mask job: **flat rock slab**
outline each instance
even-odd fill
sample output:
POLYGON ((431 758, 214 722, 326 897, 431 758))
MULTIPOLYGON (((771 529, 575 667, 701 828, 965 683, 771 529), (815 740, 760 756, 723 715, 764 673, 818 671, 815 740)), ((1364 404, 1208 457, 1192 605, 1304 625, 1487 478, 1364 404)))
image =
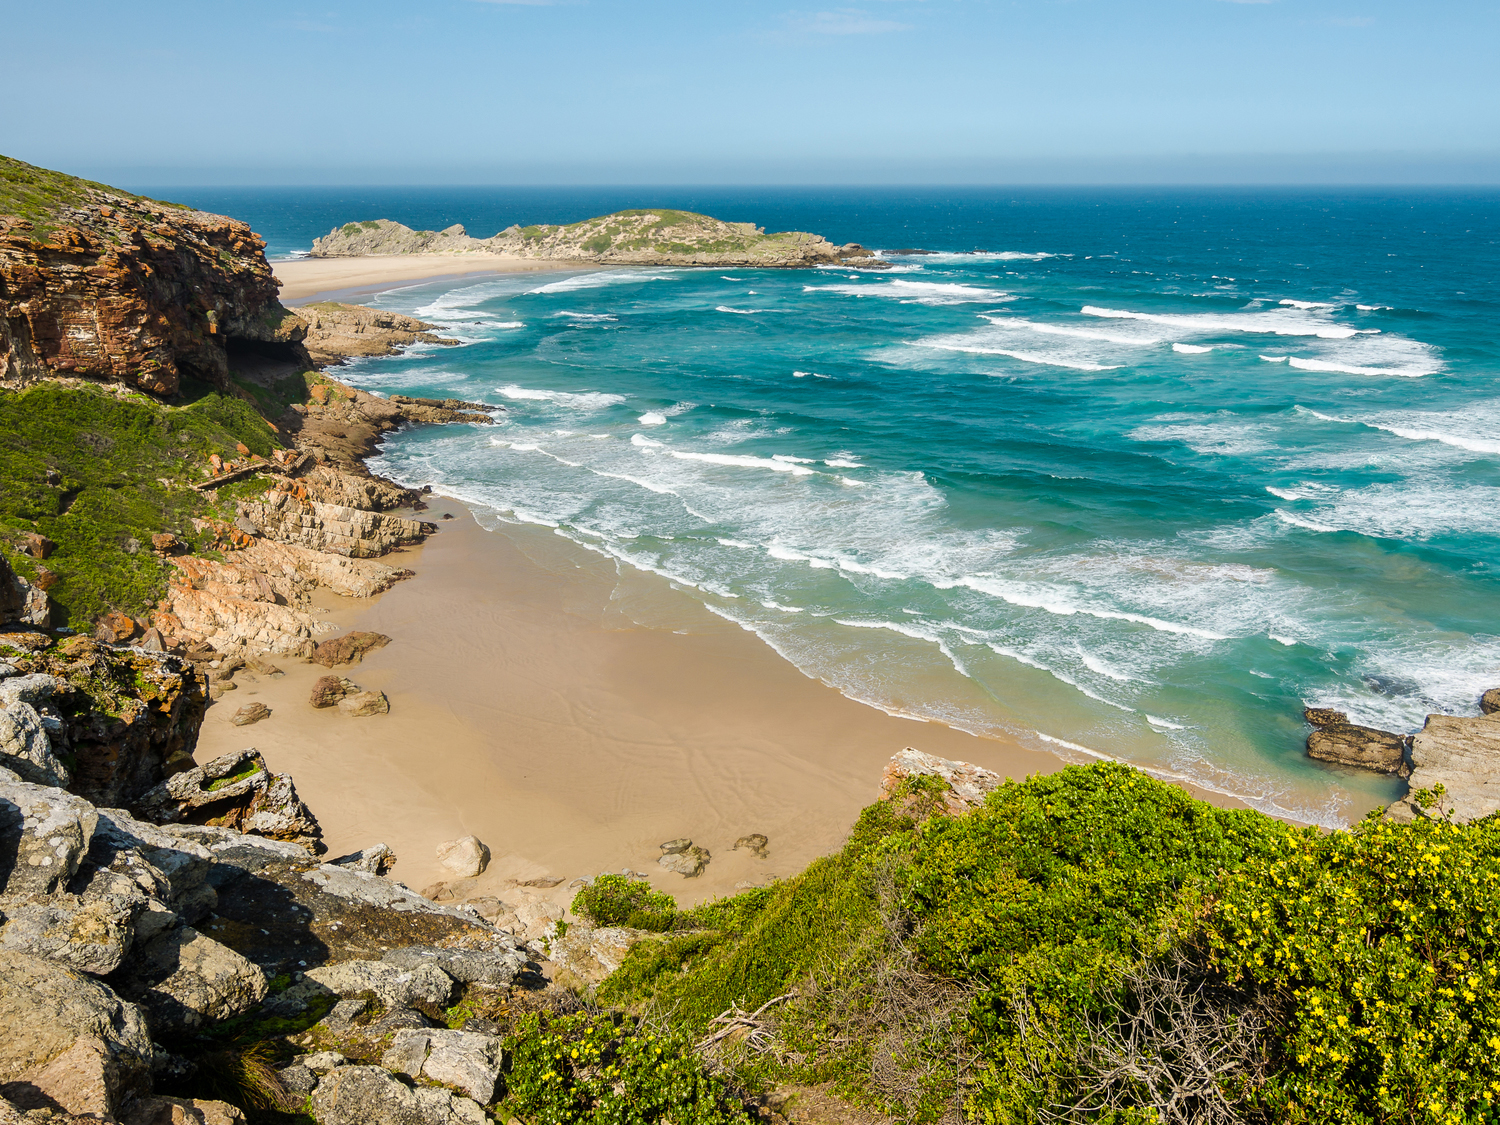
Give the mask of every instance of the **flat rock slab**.
POLYGON ((1309 757, 1337 764, 1374 770, 1390 774, 1405 774, 1408 739, 1404 736, 1368 727, 1344 723, 1318 727, 1307 738, 1307 750, 1309 757))

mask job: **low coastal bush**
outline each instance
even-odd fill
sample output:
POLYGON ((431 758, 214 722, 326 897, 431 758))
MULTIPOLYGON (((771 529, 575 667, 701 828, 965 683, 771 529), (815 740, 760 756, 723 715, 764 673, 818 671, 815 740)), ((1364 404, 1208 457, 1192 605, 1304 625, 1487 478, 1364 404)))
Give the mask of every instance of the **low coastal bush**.
POLYGON ((603 874, 579 891, 570 906, 573 913, 603 927, 625 927, 660 932, 671 928, 677 916, 676 902, 670 895, 653 891, 646 881, 621 875, 603 874))
POLYGON ((1396 823, 1374 816, 1347 832, 1298 829, 1253 811, 1217 809, 1128 767, 1105 763, 1004 785, 967 816, 935 816, 934 783, 918 780, 864 813, 844 849, 787 881, 679 914, 698 929, 640 943, 598 991, 604 1002, 652 1006, 700 1040, 724 1011, 749 1014, 760 1033, 714 1045, 709 1054, 746 1083, 833 1081, 843 1093, 913 1121, 938 1121, 962 1103, 968 1119, 996 1123, 1055 1121, 1451 1123, 1484 1121, 1500 1094, 1500 993, 1494 931, 1500 923, 1500 824, 1396 823))
POLYGON ((501 1108, 534 1125, 656 1125, 667 1122, 698 1125, 741 1125, 750 1121, 743 1102, 724 1079, 709 1072, 685 1031, 654 1027, 620 1014, 583 1013, 552 1019, 536 1014, 522 1017, 504 1043, 506 1096, 501 1108))

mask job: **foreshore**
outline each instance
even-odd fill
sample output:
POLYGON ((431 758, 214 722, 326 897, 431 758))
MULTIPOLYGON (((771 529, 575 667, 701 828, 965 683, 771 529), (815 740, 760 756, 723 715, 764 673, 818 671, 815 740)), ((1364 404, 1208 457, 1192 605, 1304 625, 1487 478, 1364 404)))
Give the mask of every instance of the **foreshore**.
POLYGON ((467 895, 498 894, 520 882, 547 877, 563 880, 551 897, 565 905, 572 879, 630 867, 687 903, 733 892, 738 885, 792 875, 840 846, 862 807, 873 801, 886 760, 905 746, 978 764, 1015 778, 1060 769, 1060 760, 1015 744, 887 715, 802 674, 754 636, 715 616, 656 576, 616 573, 614 565, 538 528, 500 524, 490 532, 460 503, 434 496, 430 515, 454 514, 424 546, 389 558, 418 572, 370 604, 329 597, 330 622, 390 634, 391 644, 339 673, 390 696, 390 715, 356 719, 308 704, 310 685, 328 669, 282 658, 283 678, 240 678, 240 688, 208 712, 196 755, 201 762, 253 743, 274 770, 289 772, 320 820, 332 855, 384 841, 401 857, 393 876, 420 890, 441 878, 433 850, 442 841, 474 833, 491 848, 495 861, 467 895), (703 874, 690 880, 658 868, 659 843, 686 835, 714 856, 703 874), (274 714, 251 728, 230 725, 235 707, 263 701, 274 714), (759 831, 770 838, 768 859, 732 847, 738 838, 759 831), (622 599, 673 627, 642 628, 621 611, 622 599))
POLYGON ((590 263, 528 259, 509 255, 473 254, 427 254, 298 259, 272 262, 274 275, 281 284, 280 298, 290 306, 317 297, 345 299, 368 294, 400 284, 479 274, 549 272, 590 267, 590 263))

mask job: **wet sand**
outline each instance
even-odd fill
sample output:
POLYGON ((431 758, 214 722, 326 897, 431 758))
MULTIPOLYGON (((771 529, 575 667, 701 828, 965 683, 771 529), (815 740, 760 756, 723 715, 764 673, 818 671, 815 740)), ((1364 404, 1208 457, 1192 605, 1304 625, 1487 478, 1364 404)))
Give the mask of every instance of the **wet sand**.
POLYGON ((736 884, 792 875, 840 846, 861 809, 875 798, 884 764, 903 746, 973 762, 1017 778, 1062 767, 1058 758, 1003 741, 888 715, 805 676, 753 635, 713 615, 658 576, 626 572, 543 529, 505 525, 487 531, 463 505, 435 496, 428 517, 455 514, 427 544, 389 559, 418 573, 371 603, 328 596, 331 623, 387 633, 393 643, 338 673, 390 696, 391 714, 357 719, 307 703, 312 682, 330 670, 292 658, 277 659, 286 676, 268 679, 239 673, 239 687, 210 709, 195 756, 200 762, 248 745, 259 747, 274 770, 288 772, 323 826, 331 856, 383 841, 400 857, 392 876, 419 890, 443 877, 433 855, 437 843, 472 833, 489 845, 495 860, 467 896, 504 893, 517 882, 546 875, 563 879, 547 896, 566 904, 573 878, 627 867, 687 904, 735 891, 736 884), (659 842, 687 835, 714 856, 703 875, 690 880, 657 868, 659 842), (274 714, 253 727, 233 727, 229 715, 252 699, 268 704, 274 714), (737 838, 757 831, 771 838, 768 859, 732 849, 737 838))
POLYGON ((590 263, 525 259, 507 255, 475 254, 433 254, 429 255, 397 255, 289 260, 272 263, 274 275, 282 285, 280 298, 289 304, 305 303, 315 298, 350 300, 409 282, 432 281, 473 274, 528 273, 590 268, 590 263))

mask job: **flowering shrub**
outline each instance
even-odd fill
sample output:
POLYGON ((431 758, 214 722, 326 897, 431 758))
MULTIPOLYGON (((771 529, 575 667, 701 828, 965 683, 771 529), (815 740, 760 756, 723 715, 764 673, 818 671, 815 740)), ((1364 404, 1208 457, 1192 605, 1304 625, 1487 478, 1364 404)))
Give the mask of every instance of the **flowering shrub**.
POLYGON ((1427 1122, 1457 1125, 1477 1119, 1500 1098, 1500 950, 1495 929, 1500 920, 1500 825, 1495 818, 1460 826, 1437 819, 1402 825, 1373 815, 1349 831, 1326 833, 1311 830, 1280 836, 1271 851, 1225 876, 1203 928, 1212 959, 1229 980, 1278 997, 1288 1010, 1286 1026, 1273 1042, 1272 1077, 1249 1101, 1277 1120, 1295 1122, 1427 1122))
POLYGON ((601 1014, 584 1013, 548 1021, 535 1014, 521 1018, 504 1044, 508 1064, 506 1110, 536 1125, 745 1125, 750 1121, 741 1102, 722 1080, 707 1071, 685 1032, 657 1030, 617 1013, 601 1014))

